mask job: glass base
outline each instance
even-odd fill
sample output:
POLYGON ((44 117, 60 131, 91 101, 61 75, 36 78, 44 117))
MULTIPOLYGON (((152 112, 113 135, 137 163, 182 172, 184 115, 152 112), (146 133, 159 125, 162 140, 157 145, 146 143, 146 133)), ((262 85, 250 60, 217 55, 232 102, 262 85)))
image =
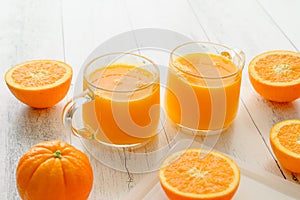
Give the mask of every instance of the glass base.
POLYGON ((213 130, 204 130, 194 129, 187 127, 184 126, 180 124, 176 124, 180 129, 181 133, 188 134, 188 135, 203 136, 209 136, 218 135, 224 132, 228 129, 229 126, 219 129, 213 130))
MULTIPOLYGON (((99 133, 95 133, 94 136, 94 140, 100 143, 109 147, 118 148, 130 148, 130 149, 134 148, 138 148, 144 146, 148 143, 152 141, 157 135, 155 135, 151 137, 142 139, 137 139, 140 141, 133 143, 127 143, 121 144, 110 142, 109 139, 105 138, 104 134, 103 133, 98 134, 99 133), (100 138, 99 136, 101 134, 100 138)), ((159 134, 160 131, 158 129, 157 133, 158 132, 157 134, 159 134)))

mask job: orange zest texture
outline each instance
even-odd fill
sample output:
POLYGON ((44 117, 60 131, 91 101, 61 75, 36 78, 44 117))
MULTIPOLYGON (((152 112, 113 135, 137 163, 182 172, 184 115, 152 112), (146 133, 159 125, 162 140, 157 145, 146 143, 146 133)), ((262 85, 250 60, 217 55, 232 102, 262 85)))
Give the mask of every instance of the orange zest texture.
POLYGON ((19 64, 11 68, 6 72, 5 76, 5 80, 9 88, 16 98, 22 102, 32 107, 37 108, 43 108, 52 107, 65 97, 67 93, 71 83, 72 75, 72 68, 65 63, 59 61, 49 60, 36 60, 19 64))
POLYGON ((300 173, 300 120, 296 119, 292 119, 294 120, 285 120, 278 123, 273 126, 270 132, 270 143, 274 153, 276 157, 282 166, 287 169, 291 171, 296 173, 300 173))
POLYGON ((60 141, 50 141, 46 142, 42 142, 31 147, 22 157, 19 161, 16 172, 16 177, 17 187, 20 197, 24 200, 82 200, 88 199, 89 194, 92 188, 93 182, 93 172, 88 157, 82 152, 68 144, 60 141))
POLYGON ((300 97, 300 53, 291 51, 283 50, 276 50, 263 53, 259 55, 252 59, 250 63, 248 68, 249 76, 251 83, 254 88, 260 95, 269 100, 279 102, 289 102, 294 100, 300 97))
POLYGON ((159 176, 162 187, 167 195, 171 199, 182 199, 186 200, 199 199, 213 200, 222 199, 231 199, 235 193, 238 187, 240 179, 240 172, 238 167, 235 162, 223 154, 211 151, 207 151, 202 149, 189 149, 187 150, 178 152, 168 157, 163 163, 160 168, 159 176))

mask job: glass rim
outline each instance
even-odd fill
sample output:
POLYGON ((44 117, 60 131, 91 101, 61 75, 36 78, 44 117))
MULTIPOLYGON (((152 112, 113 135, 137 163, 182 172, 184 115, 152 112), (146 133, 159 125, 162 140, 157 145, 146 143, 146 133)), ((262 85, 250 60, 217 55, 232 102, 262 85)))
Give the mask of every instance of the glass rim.
MULTIPOLYGON (((128 52, 113 52, 105 54, 104 54, 97 57, 93 59, 85 66, 84 70, 84 74, 83 79, 87 81, 87 83, 93 87, 94 88, 108 92, 126 93, 130 93, 143 90, 157 83, 159 79, 160 75, 158 74, 160 74, 158 66, 151 60, 148 58, 144 56, 139 55, 134 53, 128 52), (89 80, 87 76, 87 69, 96 61, 103 58, 110 56, 111 55, 120 55, 120 57, 123 55, 130 55, 134 57, 143 58, 141 59, 145 60, 151 64, 154 68, 156 72, 155 76, 154 76, 152 81, 146 84, 140 88, 138 88, 130 90, 119 90, 103 88, 96 85, 90 81, 89 80)), ((104 65, 103 68, 110 66, 111 65, 104 65)))
MULTIPOLYGON (((207 42, 195 41, 193 42, 189 42, 181 44, 176 47, 171 51, 170 58, 170 65, 171 65, 181 72, 185 74, 189 75, 195 78, 212 79, 224 79, 228 78, 233 77, 241 73, 244 67, 244 64, 243 59, 240 54, 233 49, 225 45, 212 42, 207 42), (223 47, 229 50, 231 50, 238 56, 240 61, 241 61, 241 66, 237 66, 234 62, 234 65, 239 69, 235 71, 235 72, 228 75, 222 76, 209 76, 197 75, 183 70, 177 67, 173 64, 174 62, 173 56, 176 55, 175 52, 182 47, 187 46, 192 44, 201 44, 218 46, 223 47)), ((209 53, 208 51, 207 53, 209 53)), ((180 56, 182 56, 181 54, 180 56)))

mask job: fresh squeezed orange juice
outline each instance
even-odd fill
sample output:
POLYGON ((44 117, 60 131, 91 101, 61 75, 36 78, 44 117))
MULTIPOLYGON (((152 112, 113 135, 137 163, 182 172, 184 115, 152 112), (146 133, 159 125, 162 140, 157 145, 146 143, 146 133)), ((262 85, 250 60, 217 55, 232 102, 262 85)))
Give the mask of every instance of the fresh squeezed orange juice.
POLYGON ((229 126, 234 119, 238 109, 240 89, 241 79, 241 70, 229 59, 224 56, 215 54, 199 53, 193 53, 179 57, 170 63, 165 100, 166 113, 173 122, 187 128, 199 130, 219 130, 229 126))
MULTIPOLYGON (((94 95, 94 101, 89 102, 83 106, 83 120, 86 125, 97 131, 95 135, 96 139, 108 143, 120 145, 127 145, 141 143, 152 136, 156 135, 160 116, 160 96, 159 77, 154 77, 155 75, 144 69, 135 66, 123 64, 117 64, 106 67, 97 69, 91 73, 88 78, 95 88, 94 95)), ((84 88, 89 87, 87 82, 84 80, 84 88)))

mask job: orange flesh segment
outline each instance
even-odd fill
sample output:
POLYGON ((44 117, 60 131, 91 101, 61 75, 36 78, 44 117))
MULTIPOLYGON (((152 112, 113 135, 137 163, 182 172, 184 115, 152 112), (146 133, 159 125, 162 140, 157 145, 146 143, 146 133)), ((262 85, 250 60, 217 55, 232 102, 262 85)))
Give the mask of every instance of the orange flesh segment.
POLYGON ((14 70, 11 76, 12 80, 17 84, 24 87, 39 87, 53 84, 65 76, 66 71, 65 67, 58 65, 59 64, 48 62, 50 63, 38 63, 22 65, 14 70))
POLYGON ((295 56, 286 54, 271 54, 273 55, 268 55, 258 60, 255 64, 255 70, 260 78, 267 80, 271 82, 289 82, 300 79, 300 57, 295 56))
POLYGON ((226 190, 234 180, 234 171, 226 160, 220 157, 210 154, 206 155, 202 158, 199 152, 187 152, 179 157, 178 159, 170 164, 164 172, 166 180, 172 187, 176 188, 181 192, 197 194, 207 194, 221 192, 226 190))
POLYGON ((280 144, 289 150, 297 154, 300 154, 300 124, 292 124, 288 125, 284 125, 283 127, 281 127, 277 135, 277 137, 279 140, 280 144))

